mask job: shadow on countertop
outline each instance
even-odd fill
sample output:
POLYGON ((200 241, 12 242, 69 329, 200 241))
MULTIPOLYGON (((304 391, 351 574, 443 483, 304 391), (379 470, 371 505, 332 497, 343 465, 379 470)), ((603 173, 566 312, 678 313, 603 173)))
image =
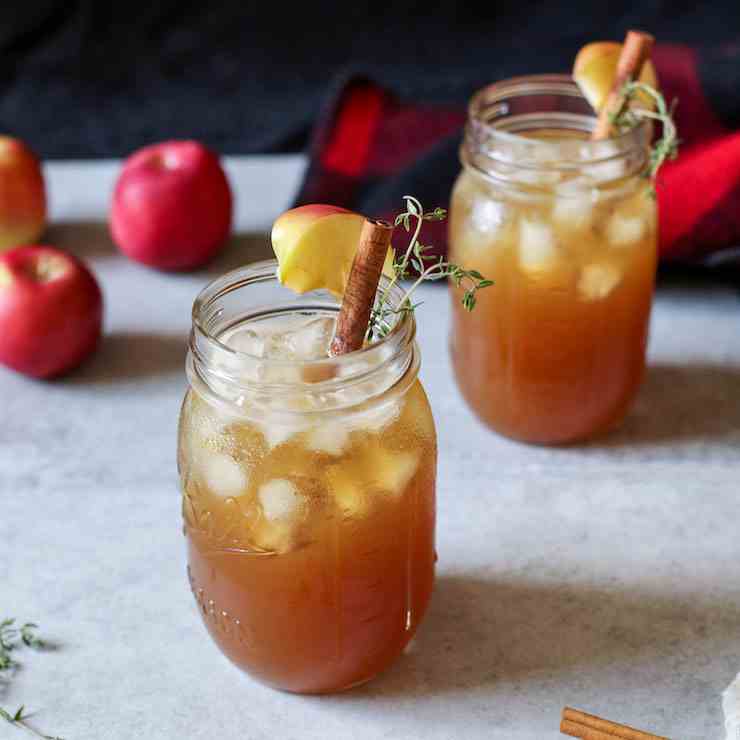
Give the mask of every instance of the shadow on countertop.
POLYGON ((103 221, 71 221, 67 222, 58 222, 50 224, 41 242, 64 249, 84 260, 117 257, 121 255, 111 238, 107 222, 103 221))
MULTIPOLYGON (((41 241, 64 249, 84 260, 99 260, 109 258, 122 258, 122 254, 112 240, 107 221, 71 221, 51 224, 41 241)), ((205 266, 192 271, 176 272, 161 271, 162 275, 172 276, 194 274, 203 274, 205 279, 209 279, 256 260, 272 259, 274 255, 271 246, 269 233, 257 232, 237 232, 230 235, 222 250, 205 266)))
POLYGON ((187 336, 138 331, 116 331, 102 337, 100 344, 93 356, 63 379, 64 384, 74 385, 93 384, 111 384, 136 381, 172 374, 183 374, 188 341, 187 336))
POLYGON ((255 232, 237 232, 230 237, 224 248, 202 271, 209 279, 213 279, 225 273, 253 262, 270 259, 274 259, 269 233, 255 232))
POLYGON ((720 441, 727 443, 735 441, 740 447, 740 366, 703 363, 672 364, 658 363, 648 366, 643 384, 634 405, 623 423, 611 433, 593 442, 590 446, 610 447, 655 445, 681 441, 705 441, 710 444, 720 441))
POLYGON ((619 586, 601 588, 571 583, 541 583, 488 580, 475 576, 439 576, 430 608, 413 644, 395 665, 372 682, 347 693, 348 697, 382 698, 459 692, 519 680, 533 673, 545 680, 560 674, 611 666, 617 669, 647 659, 673 661, 680 656, 685 672, 713 665, 727 673, 716 677, 722 689, 734 676, 740 663, 740 648, 737 637, 740 620, 740 599, 732 600, 719 594, 714 598, 705 595, 653 593, 644 589, 627 590, 619 586))

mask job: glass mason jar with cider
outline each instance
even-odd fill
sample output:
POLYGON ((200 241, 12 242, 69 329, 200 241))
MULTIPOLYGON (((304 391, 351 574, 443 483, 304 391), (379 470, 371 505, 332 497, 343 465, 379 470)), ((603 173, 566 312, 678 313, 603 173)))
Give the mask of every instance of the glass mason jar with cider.
MULTIPOLYGON (((190 384, 180 416, 178 455, 190 583, 206 627, 224 654, 242 669, 269 685, 294 692, 317 693, 341 690, 370 679, 394 660, 412 637, 426 609, 432 589, 434 566, 436 439, 429 403, 417 377, 420 362, 413 315, 401 312, 387 336, 357 351, 333 358, 326 355, 339 305, 325 290, 298 296, 275 280, 275 262, 263 262, 232 272, 210 284, 195 301, 187 367, 190 384)), ((399 301, 401 290, 390 291, 399 301)))
POLYGON ((656 205, 650 181, 643 176, 650 132, 645 123, 613 138, 593 141, 588 138, 596 118, 570 76, 546 75, 511 79, 486 87, 472 98, 461 155, 463 169, 454 186, 450 211, 450 258, 465 267, 474 266, 496 282, 493 288, 482 293, 472 315, 461 310, 454 285, 451 353, 458 384, 471 407, 486 424, 506 436, 533 443, 556 444, 584 440, 611 428, 621 420, 637 392, 643 373, 657 255, 656 205))

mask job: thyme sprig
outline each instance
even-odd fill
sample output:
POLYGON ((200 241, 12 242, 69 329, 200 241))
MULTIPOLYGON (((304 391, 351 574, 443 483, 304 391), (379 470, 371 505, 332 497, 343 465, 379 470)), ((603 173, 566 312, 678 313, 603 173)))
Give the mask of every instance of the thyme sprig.
POLYGON ((611 117, 611 122, 620 133, 632 128, 643 119, 649 119, 659 121, 662 125, 662 131, 661 136, 651 147, 645 173, 646 177, 653 179, 665 161, 675 159, 678 154, 679 141, 676 127, 673 117, 674 103, 668 106, 663 95, 653 87, 643 82, 629 81, 622 89, 622 107, 611 117), (641 93, 654 101, 656 110, 654 111, 642 106, 636 107, 629 104, 641 93))
MULTIPOLYGON (((38 650, 48 647, 47 643, 35 634, 39 626, 29 621, 17 627, 15 618, 5 618, 0 623, 0 678, 6 677, 20 665, 13 657, 13 652, 22 646, 38 650)), ((41 733, 27 723, 28 715, 23 704, 14 713, 0 707, 0 718, 16 726, 24 729, 42 740, 61 740, 63 739, 41 733)))
POLYGON ((47 644, 34 633, 39 627, 34 623, 26 623, 17 628, 16 620, 12 618, 5 618, 0 623, 0 674, 17 666, 12 657, 12 652, 22 644, 35 649, 43 649, 47 644))
POLYGON ((429 212, 425 212, 419 200, 412 196, 404 196, 406 209, 395 217, 394 227, 402 226, 411 236, 408 246, 393 263, 394 275, 378 298, 371 312, 367 335, 368 341, 375 336, 384 337, 390 330, 389 320, 392 316, 412 313, 422 302, 413 303, 412 297, 417 288, 425 281, 433 281, 450 278, 457 287, 463 288, 462 306, 470 312, 475 308, 477 291, 493 285, 493 281, 486 279, 477 270, 466 270, 457 265, 431 253, 432 247, 421 243, 419 237, 424 222, 445 220, 447 213, 445 209, 437 208, 429 212), (405 279, 413 279, 412 283, 405 291, 397 306, 390 305, 390 293, 394 286, 405 279))
POLYGON ((29 716, 25 711, 25 706, 21 706, 15 713, 11 713, 0 707, 0 718, 4 719, 15 726, 20 727, 26 730, 36 737, 42 740, 64 740, 57 736, 52 736, 41 733, 26 722, 29 716))

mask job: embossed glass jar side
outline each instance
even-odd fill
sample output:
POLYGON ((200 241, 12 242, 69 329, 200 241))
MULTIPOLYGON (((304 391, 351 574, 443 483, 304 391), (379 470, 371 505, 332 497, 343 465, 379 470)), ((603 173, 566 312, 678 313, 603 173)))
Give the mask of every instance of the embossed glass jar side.
POLYGON ((208 287, 195 303, 188 371, 191 384, 181 412, 178 454, 191 586, 208 631, 224 653, 244 670, 274 687, 301 692, 333 692, 367 680, 391 663, 412 636, 426 608, 433 581, 436 438, 427 399, 417 379, 419 360, 412 319, 400 321, 383 342, 342 358, 287 362, 230 347, 229 333, 246 329, 254 333, 293 321, 310 322, 337 313, 336 300, 318 293, 299 298, 275 283, 273 263, 238 270, 208 287))

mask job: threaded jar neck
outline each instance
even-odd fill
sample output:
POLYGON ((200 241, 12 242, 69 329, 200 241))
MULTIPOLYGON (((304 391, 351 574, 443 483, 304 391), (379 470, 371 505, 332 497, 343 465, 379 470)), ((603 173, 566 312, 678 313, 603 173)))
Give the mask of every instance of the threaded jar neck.
POLYGON ((514 188, 523 187, 529 190, 553 190, 560 183, 576 177, 588 179, 599 185, 636 176, 645 166, 651 127, 645 122, 624 133, 606 140, 591 140, 587 138, 596 121, 593 110, 571 77, 564 75, 537 75, 512 78, 488 86, 476 93, 470 101, 464 138, 460 154, 463 165, 487 180, 514 188))
MULTIPOLYGON (((199 294, 194 303, 187 366, 188 376, 192 387, 214 404, 228 406, 231 412, 257 418, 264 414, 319 414, 351 408, 392 392, 404 392, 417 377, 420 357, 415 341, 415 324, 413 315, 403 312, 397 315, 386 336, 360 350, 342 356, 303 360, 256 355, 230 346, 224 337, 237 328, 246 328, 274 318, 335 317, 339 310, 339 301, 326 291, 314 291, 300 296, 279 283, 276 276, 277 261, 272 260, 255 263, 232 271, 212 282, 199 294)), ((391 305, 399 304, 403 294, 400 288, 392 287, 389 293, 391 305)), ((389 283, 382 277, 379 290, 384 290, 389 283)))

